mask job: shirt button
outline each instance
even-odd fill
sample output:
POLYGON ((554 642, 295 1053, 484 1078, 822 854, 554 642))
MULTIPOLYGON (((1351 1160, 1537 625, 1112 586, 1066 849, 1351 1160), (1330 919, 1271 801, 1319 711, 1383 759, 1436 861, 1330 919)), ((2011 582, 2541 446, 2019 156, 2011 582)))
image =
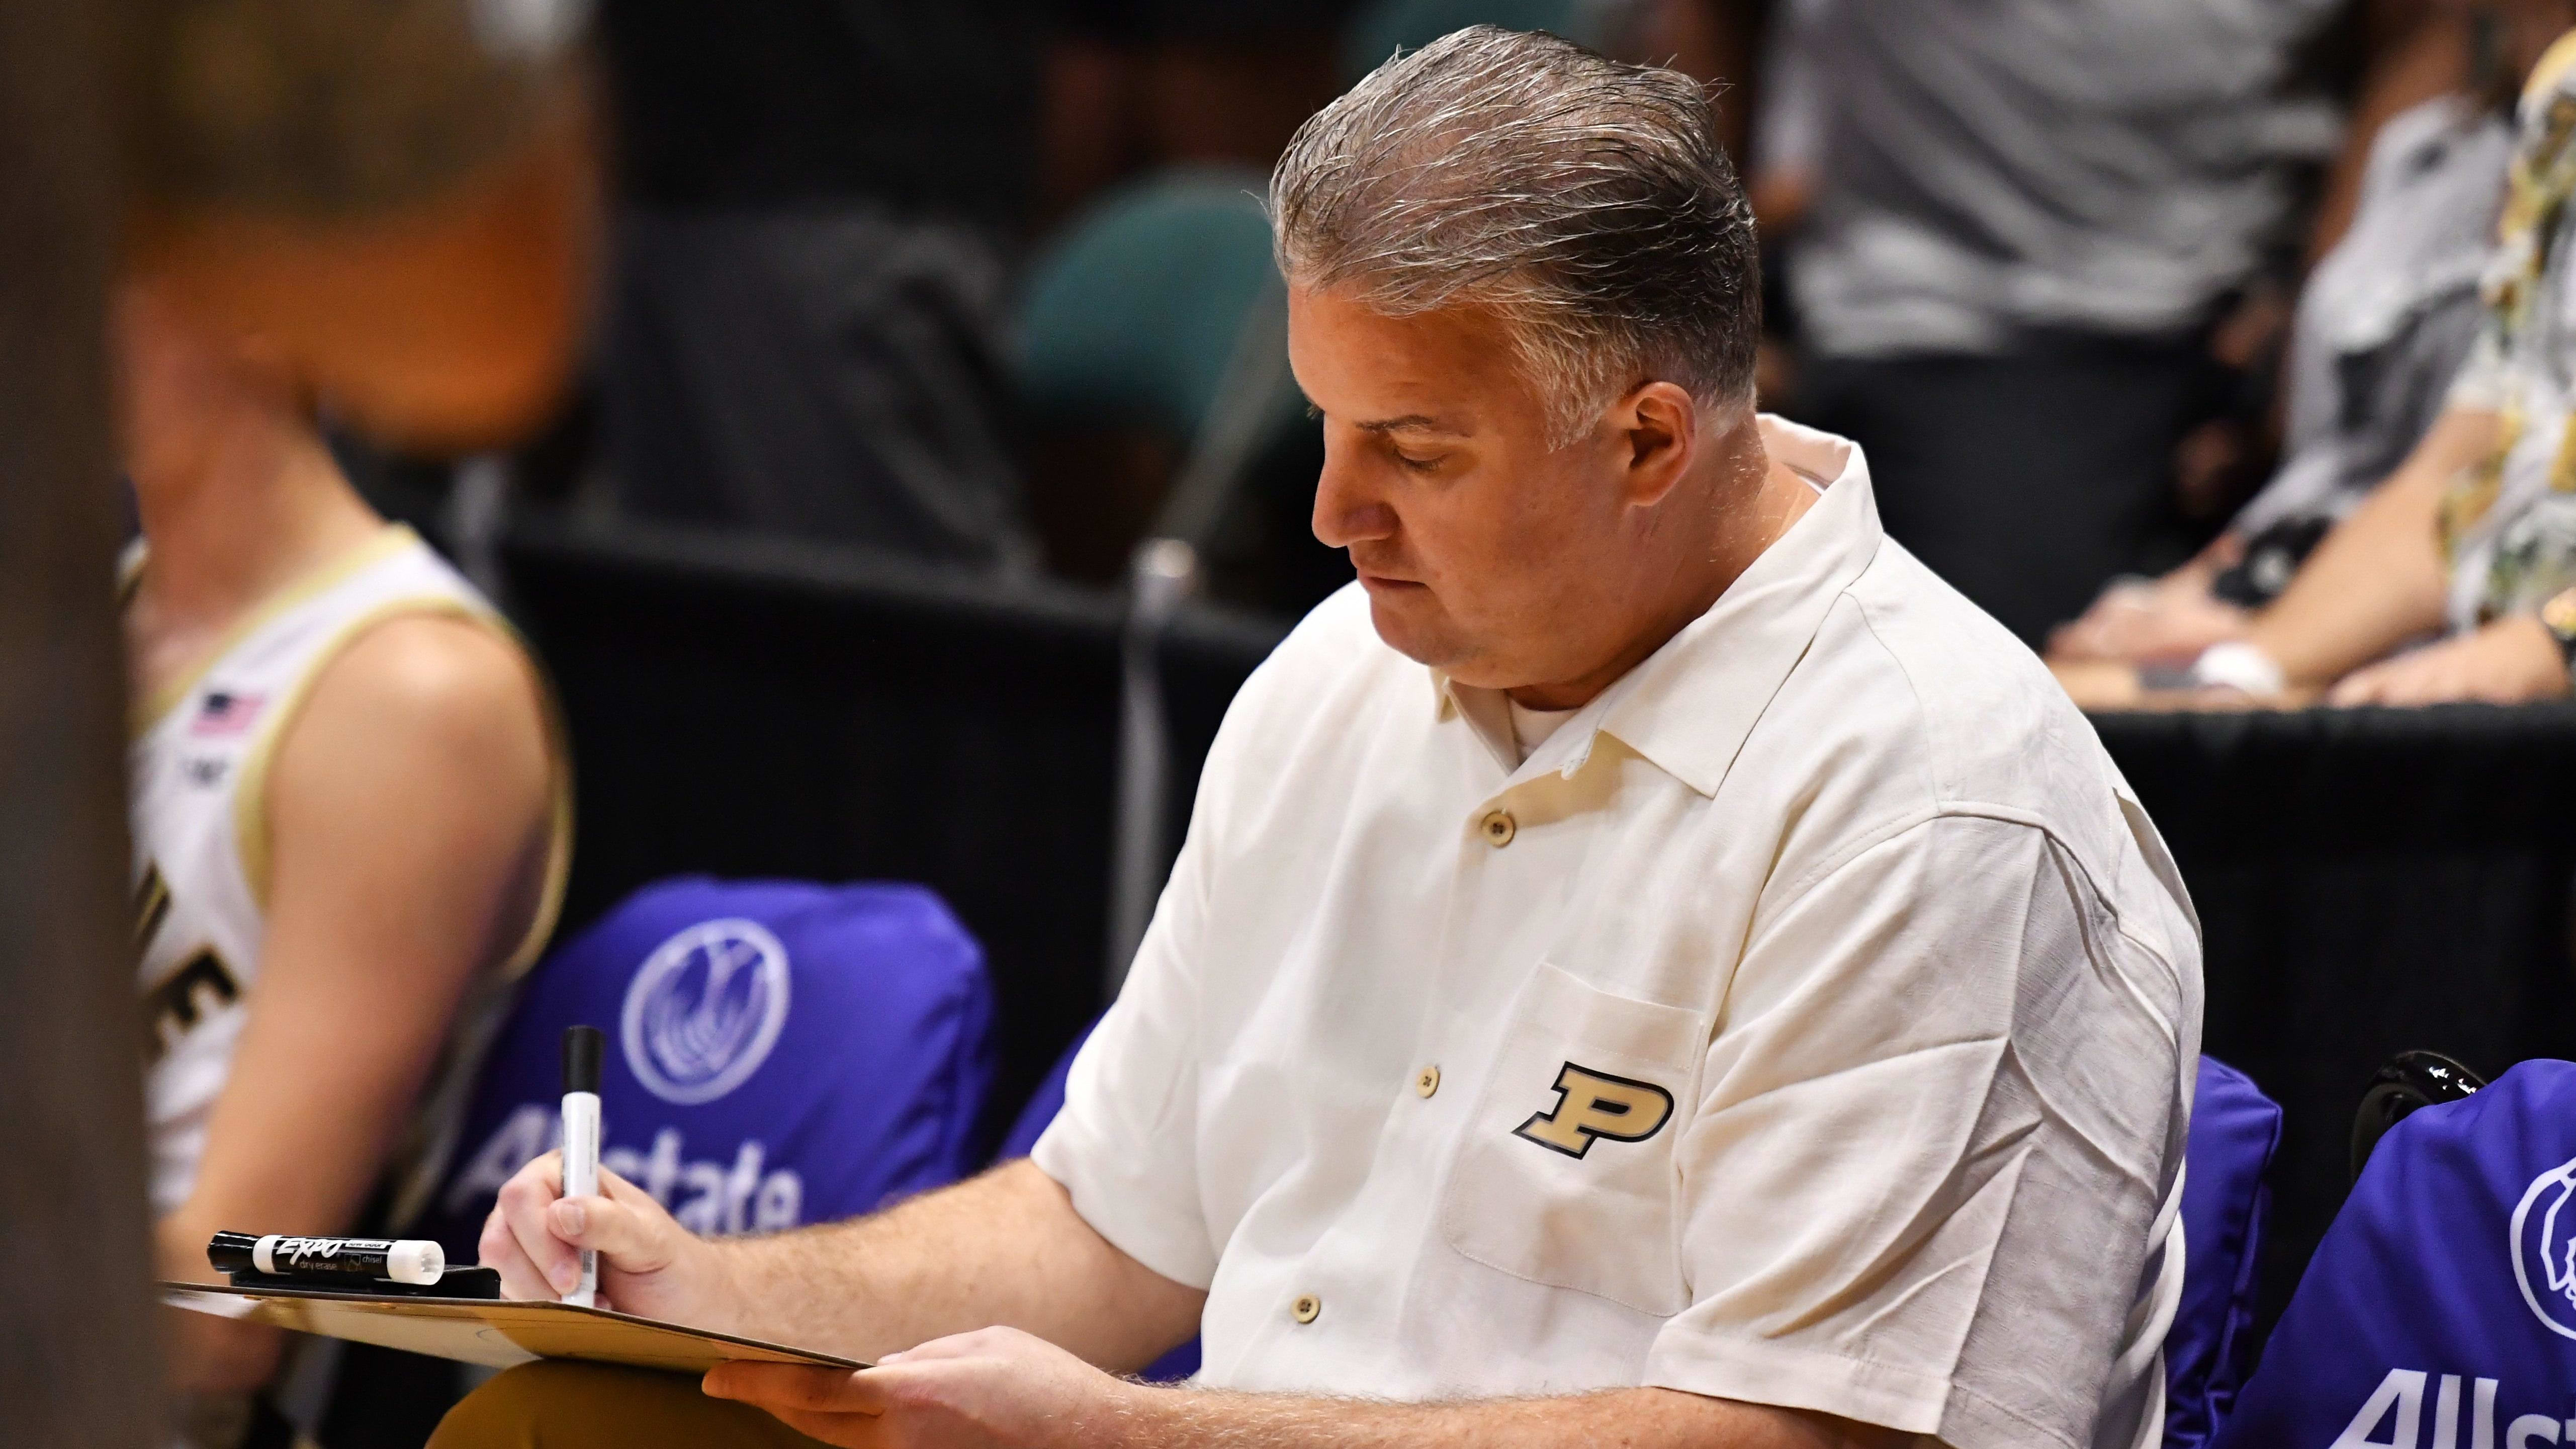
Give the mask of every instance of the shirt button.
POLYGON ((1418 1074, 1414 1083, 1415 1089, 1420 1097, 1429 1098, 1435 1094, 1440 1084, 1441 1074, 1437 1064, 1425 1066, 1418 1074))
POLYGON ((1496 810, 1485 815, 1480 822, 1479 828, 1486 842, 1495 849, 1509 845, 1516 835, 1516 821, 1508 811, 1496 810))
POLYGON ((1292 1304, 1292 1314, 1298 1324, 1312 1324, 1320 1314, 1320 1301, 1315 1295, 1305 1294, 1297 1297, 1292 1304))

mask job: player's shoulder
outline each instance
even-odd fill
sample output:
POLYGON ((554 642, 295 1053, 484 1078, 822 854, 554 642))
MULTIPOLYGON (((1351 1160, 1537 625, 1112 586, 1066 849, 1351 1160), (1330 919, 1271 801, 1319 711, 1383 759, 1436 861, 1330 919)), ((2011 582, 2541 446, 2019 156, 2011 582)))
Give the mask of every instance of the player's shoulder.
POLYGON ((391 615, 363 629, 325 664, 315 688, 388 708, 423 711, 433 715, 466 714, 521 704, 534 698, 534 682, 529 662, 514 638, 498 626, 472 614, 440 610, 427 610, 391 615))
POLYGON ((475 613, 427 609, 390 615, 367 624, 319 664, 291 721, 283 757, 318 748, 355 749, 390 760, 413 750, 469 758, 544 748, 545 707, 535 670, 512 635, 475 613))

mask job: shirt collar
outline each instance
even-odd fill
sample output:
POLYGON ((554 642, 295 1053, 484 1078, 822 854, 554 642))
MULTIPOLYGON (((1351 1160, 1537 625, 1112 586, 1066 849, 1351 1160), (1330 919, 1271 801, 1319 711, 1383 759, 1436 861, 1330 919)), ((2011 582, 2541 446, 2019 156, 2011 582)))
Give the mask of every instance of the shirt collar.
MULTIPOLYGON (((1593 731, 1607 733, 1702 795, 1713 795, 1755 723, 1803 654, 1834 601, 1876 555, 1883 537, 1865 458, 1857 443, 1765 414, 1758 422, 1768 455, 1822 487, 1818 502, 1735 579, 1712 607, 1615 683, 1586 712, 1594 727, 1571 740, 1582 720, 1570 723, 1530 763, 1563 758, 1561 768, 1570 775, 1590 758, 1593 731)), ((1460 708, 1458 690, 1443 671, 1431 670, 1431 681, 1441 719, 1460 708)))

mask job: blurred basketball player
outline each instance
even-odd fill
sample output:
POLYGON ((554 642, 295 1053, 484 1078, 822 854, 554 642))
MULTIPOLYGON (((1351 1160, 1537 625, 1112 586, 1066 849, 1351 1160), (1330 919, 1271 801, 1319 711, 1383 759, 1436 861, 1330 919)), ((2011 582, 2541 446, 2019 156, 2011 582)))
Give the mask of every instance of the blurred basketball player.
MULTIPOLYGON (((406 528, 389 525, 361 500, 325 450, 300 387, 258 351, 197 329, 139 289, 118 305, 123 443, 145 536, 128 561, 123 609, 135 705, 130 755, 136 922, 145 1035, 150 1184, 162 1276, 209 1279, 205 1245, 218 1228, 310 1234, 400 1227, 445 1145, 438 1140, 510 982, 549 931, 568 853, 567 779, 539 675, 489 604, 406 528)), ((200 1443, 233 1438, 280 1351, 274 1331, 175 1313, 172 1372, 200 1443)))

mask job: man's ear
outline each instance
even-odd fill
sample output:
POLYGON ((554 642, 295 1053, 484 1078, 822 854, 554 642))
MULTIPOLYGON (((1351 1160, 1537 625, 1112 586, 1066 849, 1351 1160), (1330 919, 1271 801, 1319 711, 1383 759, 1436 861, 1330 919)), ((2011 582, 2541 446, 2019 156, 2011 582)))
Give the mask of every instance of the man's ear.
POLYGON ((1668 381, 1651 381, 1640 385, 1619 402, 1617 422, 1624 436, 1627 502, 1635 506, 1650 507, 1660 502, 1686 472, 1699 447, 1699 408, 1688 390, 1668 381))

